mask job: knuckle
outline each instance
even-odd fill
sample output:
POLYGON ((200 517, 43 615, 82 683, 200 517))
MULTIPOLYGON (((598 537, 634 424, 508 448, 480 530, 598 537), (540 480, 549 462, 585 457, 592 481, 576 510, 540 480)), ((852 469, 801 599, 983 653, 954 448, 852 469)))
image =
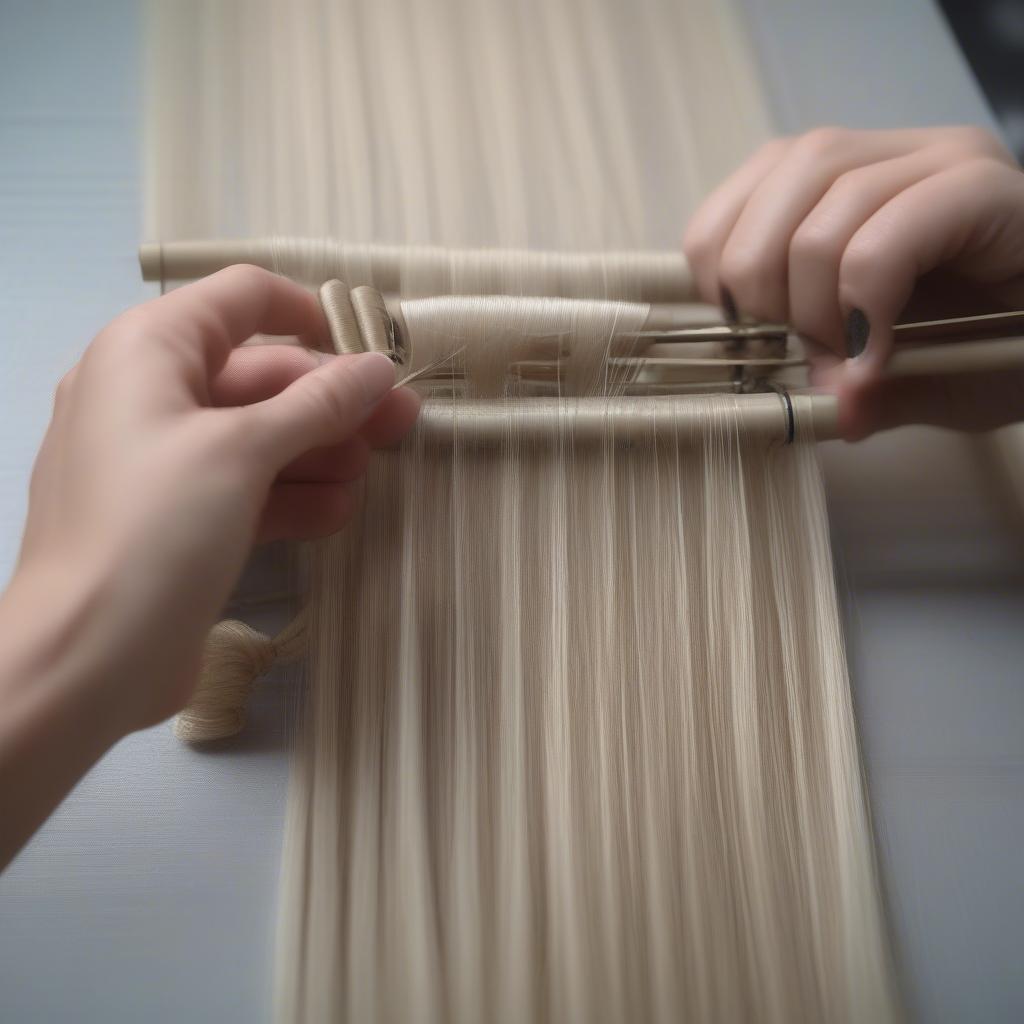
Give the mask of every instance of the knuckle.
POLYGON ((99 357, 104 360, 126 360, 137 358, 142 341, 148 346, 158 344, 164 348, 174 348, 182 346, 179 333, 171 329, 160 317, 144 306, 140 306, 124 311, 111 321, 93 341, 87 353, 87 358, 99 357))
POLYGON ((253 264, 241 263, 230 266, 219 272, 233 284, 244 289, 252 289, 259 288, 266 284, 267 279, 272 276, 270 271, 253 264))
POLYGON ((75 368, 62 375, 55 386, 53 400, 53 407, 55 411, 59 409, 69 401, 75 374, 75 368))
POLYGON ((760 252, 748 247, 742 249, 730 248, 723 253, 719 267, 719 280, 734 292, 748 297, 756 295, 762 290, 770 274, 767 260, 760 252))
POLYGON ((825 200, 830 204, 835 203, 845 203, 859 196, 864 190, 865 174, 859 169, 845 171, 836 176, 826 192, 825 200))
POLYGON ((1008 166, 1001 161, 989 156, 980 156, 963 163, 958 171, 964 185, 970 189, 979 191, 990 188, 1011 177, 1016 179, 1020 172, 1008 166))
MULTIPOLYGON (((157 342, 163 346, 179 345, 181 335, 169 325, 164 317, 147 303, 124 311, 117 316, 98 334, 89 347, 87 354, 118 358, 137 355, 141 341, 148 343, 157 342)), ((195 319, 204 314, 200 310, 195 319)))
POLYGON ((817 219, 812 217, 804 221, 796 230, 791 239, 789 249, 789 260, 791 265, 799 265, 816 264, 829 261, 837 263, 842 256, 841 243, 834 233, 817 219))
POLYGON ((977 125, 960 125, 950 129, 950 137, 963 152, 998 158, 1002 163, 1006 159, 1007 151, 1002 142, 990 131, 977 125))
POLYGON ((848 130, 835 126, 824 126, 812 130, 801 136, 795 144, 803 157, 815 163, 832 157, 838 152, 847 149, 851 134, 848 130))
POLYGON ((785 249, 779 252, 762 248, 745 250, 722 261, 719 274, 719 284, 725 286, 733 298, 739 311, 746 315, 772 320, 783 319, 788 315, 783 284, 787 270, 785 249))
POLYGON ((682 244, 683 252, 690 264, 696 267, 706 262, 711 255, 713 246, 711 237, 703 227, 694 226, 687 229, 683 237, 682 244))
POLYGON ((118 314, 100 333, 93 342, 93 346, 106 347, 122 343, 124 339, 134 337, 148 329, 151 319, 148 309, 144 305, 130 308, 118 314))
POLYGON ((760 145, 755 152, 754 157, 760 159, 766 159, 779 156, 792 144, 793 140, 787 136, 779 136, 768 140, 760 145))
MULTIPOLYGON (((194 335, 199 337, 218 341, 230 345, 230 333, 222 311, 211 304, 204 304, 196 303, 193 308, 189 310, 189 324, 194 335)), ((180 336, 177 331, 172 331, 168 333, 168 340, 180 340, 180 336)), ((183 351, 194 351, 192 346, 186 344, 182 346, 183 351)))
POLYGON ((869 283, 880 264, 882 255, 875 242, 863 239, 854 239, 847 247, 840 260, 840 279, 844 287, 858 292, 869 283))
POLYGON ((119 317, 94 338, 85 353, 83 363, 91 365, 129 359, 140 331, 137 318, 125 322, 119 317))

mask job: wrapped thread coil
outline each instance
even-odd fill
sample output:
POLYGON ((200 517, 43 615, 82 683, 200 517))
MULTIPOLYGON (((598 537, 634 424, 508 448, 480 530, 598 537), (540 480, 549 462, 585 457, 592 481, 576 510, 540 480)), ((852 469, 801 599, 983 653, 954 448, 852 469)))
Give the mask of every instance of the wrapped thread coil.
POLYGON ((271 637, 238 620, 227 620, 217 623, 211 630, 205 643, 197 686, 185 709, 176 717, 173 728, 175 736, 183 742, 202 743, 235 735, 244 727, 247 716, 247 704, 255 682, 277 664, 294 660, 302 656, 306 645, 306 616, 300 613, 277 636, 271 637))

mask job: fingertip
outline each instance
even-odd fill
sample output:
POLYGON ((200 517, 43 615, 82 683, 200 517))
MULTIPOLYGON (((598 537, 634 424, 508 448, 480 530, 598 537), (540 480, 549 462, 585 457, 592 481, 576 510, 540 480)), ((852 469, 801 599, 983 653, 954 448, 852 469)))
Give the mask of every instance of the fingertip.
POLYGON ((848 361, 835 369, 830 389, 836 396, 838 408, 838 433, 847 442, 856 442, 865 439, 877 430, 879 390, 877 386, 857 373, 857 368, 851 365, 853 361, 848 361))
POLYGON ((408 433, 418 416, 422 403, 420 395, 410 387, 398 387, 392 389, 381 401, 362 429, 363 437, 375 448, 390 447, 400 442, 408 433))
POLYGON ((396 375, 395 365, 388 356, 380 352, 366 352, 347 358, 357 380, 364 390, 368 404, 376 403, 394 387, 396 375))
POLYGON ((394 406, 394 415, 405 424, 406 429, 411 426, 417 417, 422 406, 422 396, 411 387, 399 387, 394 389, 393 393, 395 397, 391 400, 394 406))
POLYGON ((272 446, 280 466, 286 465, 310 450, 339 444, 361 430, 393 388, 395 369, 390 360, 380 352, 330 357, 314 370, 304 375, 270 400, 251 406, 250 420, 266 445, 272 446))
POLYGON ((322 354, 318 357, 321 363, 318 372, 345 384, 354 384, 363 401, 364 410, 369 411, 388 394, 395 384, 395 364, 382 352, 363 352, 355 354, 322 354))

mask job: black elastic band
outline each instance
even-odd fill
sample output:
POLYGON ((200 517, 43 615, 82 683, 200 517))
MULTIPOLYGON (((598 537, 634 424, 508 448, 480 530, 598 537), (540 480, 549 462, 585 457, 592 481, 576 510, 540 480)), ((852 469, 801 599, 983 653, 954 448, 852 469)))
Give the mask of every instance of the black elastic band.
POLYGON ((791 397, 788 391, 785 387, 779 386, 779 392, 782 398, 785 407, 787 423, 787 430, 785 444, 792 444, 795 438, 795 416, 794 409, 791 397))
POLYGON ((787 445, 792 444, 795 439, 795 414, 791 396, 785 387, 775 382, 765 382, 768 388, 778 394, 782 400, 785 412, 786 420, 786 435, 783 443, 787 445))

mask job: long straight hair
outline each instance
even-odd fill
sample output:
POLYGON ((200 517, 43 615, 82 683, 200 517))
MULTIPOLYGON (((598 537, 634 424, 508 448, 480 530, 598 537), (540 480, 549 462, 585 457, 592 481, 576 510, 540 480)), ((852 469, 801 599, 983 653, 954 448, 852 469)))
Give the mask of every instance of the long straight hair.
MULTIPOLYGON (((439 344, 457 364, 454 441, 440 450, 415 433, 399 450, 374 457, 356 524, 310 553, 308 684, 285 831, 276 1010, 281 1021, 442 1021, 886 1021, 900 1015, 874 860, 836 601, 819 471, 812 441, 774 449, 745 438, 733 395, 697 397, 707 427, 698 441, 676 437, 650 412, 650 437, 624 445, 611 414, 599 442, 581 446, 568 428, 528 442, 516 430, 515 406, 533 392, 513 371, 537 326, 497 299, 482 302, 471 342, 422 323, 410 302, 407 327, 423 350, 439 344), (510 414, 500 444, 478 447, 461 396, 488 399, 510 414)), ((148 234, 161 239, 249 235, 334 236, 348 241, 600 249, 672 246, 691 208, 769 129, 742 24, 728 2, 417 0, 255 2, 154 3, 148 234)), ((564 311, 555 394, 564 402, 619 393, 606 356, 644 322, 638 305, 612 302, 564 311)), ((497 291, 514 296, 521 267, 510 258, 497 291)), ((430 293, 410 270, 397 289, 412 296, 430 293)))

